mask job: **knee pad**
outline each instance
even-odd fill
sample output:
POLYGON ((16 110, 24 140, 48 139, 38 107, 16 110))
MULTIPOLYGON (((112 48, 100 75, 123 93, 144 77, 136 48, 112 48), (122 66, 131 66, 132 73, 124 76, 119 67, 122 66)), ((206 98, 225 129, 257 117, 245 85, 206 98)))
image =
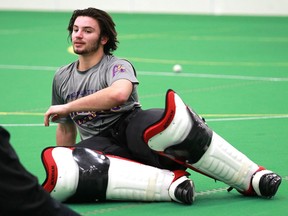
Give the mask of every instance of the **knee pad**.
POLYGON ((43 150, 41 158, 46 172, 46 178, 42 185, 44 189, 50 193, 53 198, 60 201, 90 201, 95 199, 102 200, 106 200, 106 192, 108 177, 109 160, 105 155, 83 148, 54 147, 50 147, 43 150))
POLYGON ((143 133, 144 140, 150 148, 163 155, 173 159, 178 162, 193 163, 197 162, 205 152, 209 146, 212 138, 212 130, 205 124, 204 120, 191 109, 187 107, 180 97, 172 90, 168 90, 166 94, 166 103, 164 115, 160 120, 147 128, 143 133))

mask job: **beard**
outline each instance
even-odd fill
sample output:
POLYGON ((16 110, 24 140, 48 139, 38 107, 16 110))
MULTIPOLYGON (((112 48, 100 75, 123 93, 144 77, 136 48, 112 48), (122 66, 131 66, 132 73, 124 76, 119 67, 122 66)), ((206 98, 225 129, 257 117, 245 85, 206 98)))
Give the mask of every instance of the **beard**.
POLYGON ((92 43, 88 44, 88 46, 82 50, 80 50, 76 48, 73 45, 73 50, 75 54, 82 55, 86 55, 97 52, 99 48, 101 41, 100 37, 99 39, 96 40, 95 43, 92 43))

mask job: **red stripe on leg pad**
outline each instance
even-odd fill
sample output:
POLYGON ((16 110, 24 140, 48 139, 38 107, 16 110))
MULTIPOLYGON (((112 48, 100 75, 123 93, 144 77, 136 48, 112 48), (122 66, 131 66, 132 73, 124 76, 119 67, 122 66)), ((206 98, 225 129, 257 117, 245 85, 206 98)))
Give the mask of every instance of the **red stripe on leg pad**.
POLYGON ((45 149, 43 153, 42 154, 42 159, 46 172, 46 179, 42 185, 45 190, 50 193, 55 187, 57 182, 57 176, 58 178, 57 172, 58 174, 57 166, 52 155, 52 152, 54 148, 53 147, 51 148, 45 149))
POLYGON ((164 115, 159 121, 152 125, 144 131, 144 135, 143 135, 145 143, 148 143, 149 139, 165 130, 170 124, 172 121, 175 115, 176 110, 175 99, 174 101, 175 92, 172 90, 168 90, 166 96, 166 102, 165 113, 164 115))

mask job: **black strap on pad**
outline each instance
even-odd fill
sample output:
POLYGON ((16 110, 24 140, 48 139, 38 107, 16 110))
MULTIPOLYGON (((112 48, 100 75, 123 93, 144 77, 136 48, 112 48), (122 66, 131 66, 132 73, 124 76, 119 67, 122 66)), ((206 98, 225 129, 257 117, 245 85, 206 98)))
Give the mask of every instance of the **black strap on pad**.
POLYGON ((72 197, 67 200, 67 202, 86 202, 101 201, 106 199, 106 191, 108 183, 108 171, 110 164, 109 158, 102 154, 86 148, 76 147, 72 152, 74 159, 77 163, 79 167, 79 181, 78 186, 76 192, 72 197))
POLYGON ((190 164, 196 163, 203 155, 206 151, 210 145, 212 139, 212 135, 213 131, 207 126, 204 120, 196 114, 193 110, 188 107, 187 108, 190 114, 191 120, 193 121, 193 125, 192 128, 190 132, 186 138, 182 143, 169 147, 164 151, 166 154, 171 155, 179 160, 185 161, 189 163, 190 164))

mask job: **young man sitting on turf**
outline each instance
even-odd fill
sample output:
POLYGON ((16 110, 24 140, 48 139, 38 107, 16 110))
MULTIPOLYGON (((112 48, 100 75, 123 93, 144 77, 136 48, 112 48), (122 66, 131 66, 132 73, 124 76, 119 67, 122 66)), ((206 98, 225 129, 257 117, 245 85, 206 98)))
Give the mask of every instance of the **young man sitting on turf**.
POLYGON ((206 125, 203 119, 193 110, 183 102, 179 95, 172 90, 168 90, 166 94, 166 105, 165 109, 156 108, 147 110, 142 110, 138 99, 137 88, 139 82, 136 76, 136 72, 131 63, 126 60, 118 58, 112 54, 117 48, 117 34, 113 20, 106 12, 95 8, 88 8, 81 10, 75 10, 69 22, 68 29, 74 51, 78 56, 77 60, 58 69, 53 80, 52 105, 45 114, 44 119, 45 126, 49 126, 49 121, 58 123, 56 134, 57 146, 63 146, 49 148, 44 151, 42 156, 48 175, 43 185, 52 195, 60 200, 135 200, 160 201, 172 200, 183 203, 192 204, 195 196, 194 185, 192 181, 184 170, 191 169, 227 184, 241 193, 250 196, 257 195, 261 197, 271 198, 275 195, 281 182, 281 177, 273 172, 257 165, 206 125), (77 130, 82 140, 76 144, 77 130), (66 173, 67 166, 71 172, 66 173), (141 175, 141 180, 135 177, 141 175), (115 190, 122 187, 121 191, 115 190))

